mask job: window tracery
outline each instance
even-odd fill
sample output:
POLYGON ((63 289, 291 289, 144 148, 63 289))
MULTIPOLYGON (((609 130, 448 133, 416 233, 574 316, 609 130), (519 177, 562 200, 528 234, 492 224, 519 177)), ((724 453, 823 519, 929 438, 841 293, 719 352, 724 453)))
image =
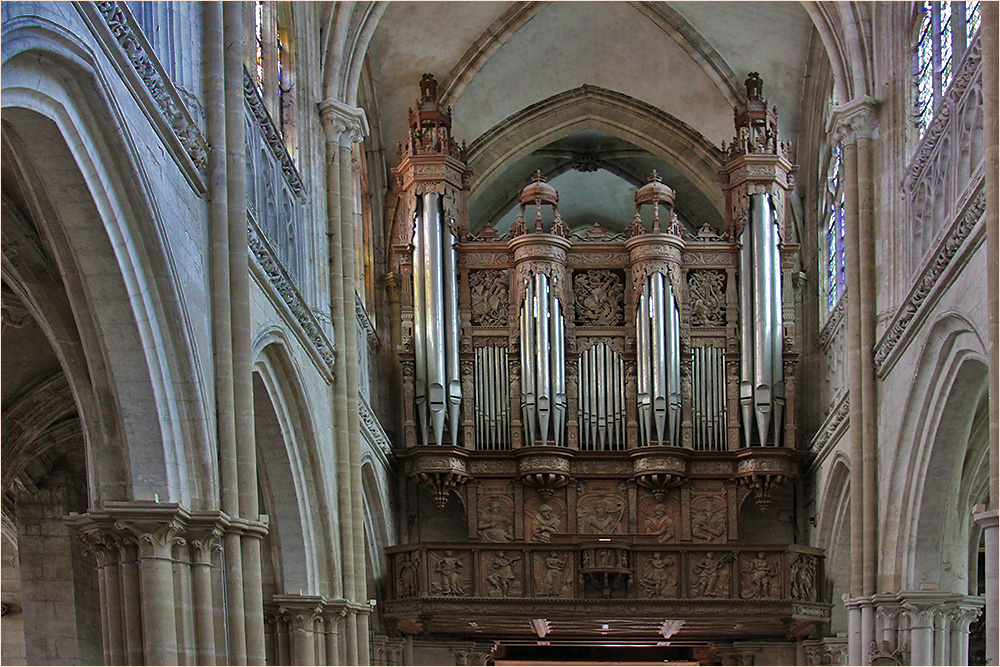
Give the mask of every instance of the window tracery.
POLYGON ((846 288, 845 269, 845 231, 844 208, 845 201, 844 186, 842 178, 843 164, 842 146, 837 143, 832 152, 827 180, 825 220, 826 220, 824 249, 825 253, 825 266, 826 306, 828 312, 832 311, 846 288))
POLYGON ((965 2, 944 0, 935 2, 927 1, 920 4, 918 14, 919 25, 914 57, 915 85, 915 107, 916 123, 921 136, 931 124, 937 106, 951 83, 955 67, 964 55, 967 45, 978 30, 980 23, 980 9, 978 0, 965 2))

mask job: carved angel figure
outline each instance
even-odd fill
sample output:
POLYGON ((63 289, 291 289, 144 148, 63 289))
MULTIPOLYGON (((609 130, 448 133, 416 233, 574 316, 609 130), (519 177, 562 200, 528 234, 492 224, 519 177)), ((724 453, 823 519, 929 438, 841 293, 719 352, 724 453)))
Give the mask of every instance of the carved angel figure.
POLYGON ((712 270, 690 271, 688 277, 689 299, 691 311, 691 325, 695 327, 714 327, 725 326, 725 308, 726 304, 725 283, 725 274, 720 271, 712 270))
POLYGON ((550 552, 550 554, 544 558, 543 564, 545 568, 541 579, 538 585, 537 594, 543 596, 557 596, 561 594, 564 585, 565 571, 568 566, 568 560, 560 555, 556 552, 550 552))
POLYGON ((766 558, 764 552, 759 552, 756 557, 749 561, 742 573, 742 586, 741 597, 746 598, 765 598, 774 597, 774 586, 778 572, 777 563, 766 558))
POLYGON ((471 310, 472 324, 478 326, 498 327, 507 325, 508 292, 506 272, 499 270, 481 270, 469 272, 469 277, 471 297, 471 310))
POLYGON ((574 289, 576 296, 576 305, 577 319, 579 323, 594 326, 615 326, 622 323, 622 304, 624 296, 624 286, 618 274, 605 270, 582 271, 574 274, 574 289))
POLYGON ((447 550, 436 566, 435 571, 439 576, 438 587, 440 593, 447 595, 465 595, 464 587, 460 576, 464 565, 460 556, 454 556, 452 550, 447 550))
POLYGON ((693 571, 697 578, 692 587, 695 596, 704 597, 718 597, 724 594, 725 583, 722 579, 726 563, 720 558, 715 558, 714 554, 708 553, 698 564, 693 571))
POLYGON ((640 586, 652 597, 662 597, 676 594, 677 576, 675 565, 676 561, 675 557, 668 555, 666 559, 659 553, 654 553, 652 559, 648 562, 643 575, 639 582, 640 586))

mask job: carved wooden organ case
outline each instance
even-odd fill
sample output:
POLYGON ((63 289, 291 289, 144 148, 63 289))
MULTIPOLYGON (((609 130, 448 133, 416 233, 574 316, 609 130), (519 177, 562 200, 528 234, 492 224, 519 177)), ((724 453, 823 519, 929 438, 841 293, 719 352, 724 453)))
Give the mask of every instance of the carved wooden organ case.
POLYGON ((782 639, 819 634, 830 615, 822 590, 823 552, 794 543, 790 520, 801 455, 796 449, 794 364, 798 347, 795 302, 798 246, 784 239, 784 209, 792 167, 777 136, 776 113, 763 99, 758 76, 747 78, 747 102, 735 110, 736 138, 729 146, 722 178, 729 228, 684 234, 673 210, 675 193, 655 173, 635 194, 636 213, 623 235, 598 228, 570 235, 558 211, 559 194, 538 173, 520 194, 520 212, 509 233, 500 236, 490 225, 470 234, 467 210, 469 173, 463 149, 451 138, 451 111, 438 104, 434 79, 426 74, 395 173, 405 207, 394 249, 401 287, 405 451, 400 451, 400 545, 388 549, 389 594, 383 611, 402 633, 484 638, 613 634, 635 638, 674 635, 694 641, 729 637, 782 639), (591 627, 601 616, 633 619, 621 626, 591 627), (771 532, 768 522, 784 516, 785 528, 771 532))

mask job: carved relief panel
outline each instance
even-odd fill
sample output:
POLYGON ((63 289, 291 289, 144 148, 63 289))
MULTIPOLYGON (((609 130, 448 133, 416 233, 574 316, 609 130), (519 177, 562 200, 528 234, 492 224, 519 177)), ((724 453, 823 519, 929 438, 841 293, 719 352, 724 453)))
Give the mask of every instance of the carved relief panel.
POLYGON ((729 597, 730 591, 731 563, 733 559, 731 554, 722 554, 714 552, 702 553, 691 553, 689 557, 689 579, 690 597, 717 597, 722 598, 729 597))
POLYGON ((640 597, 653 598, 675 597, 679 596, 679 567, 677 554, 655 552, 650 554, 641 552, 636 555, 637 592, 640 597))
POLYGON ((573 273, 573 285, 575 300, 576 324, 582 326, 620 326, 624 324, 624 280, 620 272, 608 270, 584 270, 573 273))
POLYGON ((480 483, 477 488, 477 499, 478 519, 477 526, 479 539, 488 542, 508 542, 514 539, 514 509, 513 494, 510 483, 506 481, 492 481, 480 483))
POLYGON ((472 573, 471 552, 463 550, 448 550, 428 552, 430 589, 432 595, 451 596, 467 596, 472 595, 472 573))
POLYGON ((678 534, 681 519, 679 495, 675 489, 666 493, 663 501, 658 501, 651 493, 644 493, 641 497, 638 504, 639 530, 640 534, 653 536, 658 543, 672 543, 678 541, 678 534))
POLYGON ((740 597, 746 599, 781 598, 780 562, 778 554, 767 554, 762 552, 742 553, 739 559, 740 585, 740 597))
POLYGON ((577 532, 585 534, 610 534, 626 532, 626 525, 627 496, 624 482, 588 481, 579 483, 577 490, 577 532))
POLYGON ((690 310, 690 326, 695 327, 724 327, 726 323, 726 272, 719 270, 690 270, 687 275, 688 299, 690 310))
POLYGON ((572 597, 575 576, 574 558, 572 552, 562 551, 543 551, 534 553, 533 573, 534 577, 534 591, 536 596, 545 597, 572 597))
POLYGON ((485 551, 480 554, 482 579, 480 590, 483 594, 496 597, 524 596, 523 577, 524 565, 522 552, 514 550, 504 551, 485 551))
POLYGON ((537 491, 532 489, 525 492, 524 512, 525 516, 525 540, 533 542, 550 542, 554 534, 567 532, 567 514, 565 498, 565 489, 557 490, 545 498, 537 491))
POLYGON ((807 554, 799 554, 791 561, 790 574, 790 592, 793 599, 812 602, 817 600, 817 578, 818 560, 815 556, 807 554))
POLYGON ((471 322, 473 326, 494 327, 509 327, 508 284, 508 271, 501 269, 469 270, 469 280, 471 299, 471 322))
POLYGON ((396 583, 396 596, 401 598, 412 597, 418 595, 420 589, 419 574, 419 568, 420 560, 419 553, 415 552, 409 552, 400 555, 396 560, 396 575, 395 579, 396 583))
POLYGON ((698 494, 692 496, 690 505, 691 523, 691 535, 694 542, 724 542, 728 539, 727 530, 727 506, 725 496, 721 494, 698 494))

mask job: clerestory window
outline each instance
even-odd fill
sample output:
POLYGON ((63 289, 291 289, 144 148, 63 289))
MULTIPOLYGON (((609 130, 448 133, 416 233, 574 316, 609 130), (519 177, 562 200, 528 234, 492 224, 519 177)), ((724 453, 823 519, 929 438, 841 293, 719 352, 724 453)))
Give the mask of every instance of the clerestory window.
POLYGON ((294 160, 297 156, 297 142, 295 104, 295 92, 294 43, 289 28, 291 21, 291 8, 288 3, 258 0, 253 3, 253 35, 252 48, 248 49, 248 55, 253 61, 247 63, 249 69, 255 76, 256 84, 273 123, 282 136, 287 150, 294 160))
POLYGON ((833 310, 846 287, 845 272, 845 227, 844 212, 845 198, 842 175, 843 171, 842 145, 837 144, 832 151, 828 173, 825 212, 825 242, 824 247, 826 258, 826 304, 828 312, 833 310))
POLYGON ((916 83, 915 106, 915 118, 921 137, 929 126, 934 116, 936 108, 951 82, 955 68, 965 53, 967 47, 978 30, 980 23, 980 1, 946 1, 924 2, 919 5, 917 41, 914 58, 914 67, 916 83))

